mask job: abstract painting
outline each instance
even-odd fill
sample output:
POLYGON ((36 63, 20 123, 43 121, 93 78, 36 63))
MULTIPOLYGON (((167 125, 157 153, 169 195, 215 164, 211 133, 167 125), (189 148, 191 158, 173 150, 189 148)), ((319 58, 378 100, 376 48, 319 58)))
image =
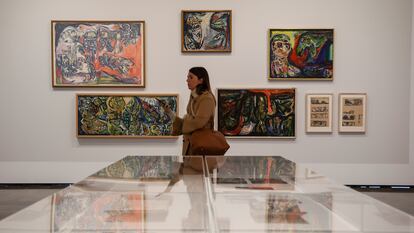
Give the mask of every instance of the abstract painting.
POLYGON ((334 33, 333 29, 270 29, 269 32, 269 80, 333 80, 333 59, 334 33))
POLYGON ((213 11, 205 10, 207 11, 182 11, 182 52, 231 52, 231 10, 213 11))
POLYGON ((52 39, 52 79, 54 87, 145 87, 144 60, 144 21, 51 21, 52 39))
POLYGON ((333 103, 332 105, 333 95, 331 94, 318 94, 312 93, 314 94, 306 94, 306 132, 310 132, 321 133, 328 132, 326 133, 332 132, 332 109, 333 103))
POLYGON ((286 138, 295 138, 295 88, 288 88, 286 89, 218 89, 218 130, 226 136, 243 137, 263 137, 286 138))
POLYGON ((358 132, 362 133, 366 131, 366 102, 367 98, 366 94, 362 93, 340 93, 339 96, 339 132, 358 132))
POLYGON ((111 192, 105 191, 86 191, 76 186, 72 186, 53 195, 52 208, 52 232, 140 232, 144 232, 144 223, 145 225, 144 193, 140 191, 111 192))
POLYGON ((178 95, 139 95, 117 94, 77 94, 77 133, 78 137, 172 137, 172 126, 173 120, 161 105, 168 105, 173 112, 177 113, 178 109, 178 95))

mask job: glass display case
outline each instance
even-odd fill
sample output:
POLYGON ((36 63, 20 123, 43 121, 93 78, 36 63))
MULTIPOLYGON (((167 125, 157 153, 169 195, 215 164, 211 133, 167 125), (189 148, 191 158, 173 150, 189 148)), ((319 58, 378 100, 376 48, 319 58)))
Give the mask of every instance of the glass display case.
POLYGON ((0 232, 115 232, 278 232, 414 232, 414 217, 334 182, 329 179, 298 164, 278 156, 187 156, 129 156, 104 168, 83 180, 32 205, 0 221, 0 232))
POLYGON ((81 181, 46 198, 7 218, 0 222, 0 232, 16 233, 21 232, 103 232, 108 233, 121 232, 210 232, 209 224, 207 194, 205 181, 204 162, 202 157, 144 156, 129 156, 116 162, 81 181))
POLYGON ((278 156, 207 156, 206 160, 208 176, 210 180, 212 198, 211 202, 215 223, 219 232, 414 232, 414 218, 407 214, 376 200, 342 185, 336 183, 324 176, 293 162, 278 156))

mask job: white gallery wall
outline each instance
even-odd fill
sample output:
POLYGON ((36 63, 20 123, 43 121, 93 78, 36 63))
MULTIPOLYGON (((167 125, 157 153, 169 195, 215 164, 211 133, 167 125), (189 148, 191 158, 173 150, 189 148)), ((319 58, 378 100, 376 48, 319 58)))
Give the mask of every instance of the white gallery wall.
MULTIPOLYGON (((411 163, 414 167, 414 16, 412 12, 411 19, 412 19, 411 44, 411 75, 410 102, 409 104, 410 108, 410 138, 409 142, 410 146, 409 152, 410 156, 410 165, 411 163)), ((412 4, 412 11, 413 13, 414 11, 414 4, 412 4)))
POLYGON ((129 0, 111 1, 107 0, 69 1, 47 0, 28 1, 20 0, 0 0, 0 64, 1 68, 0 103, 1 108, 0 135, 0 182, 72 182, 89 174, 104 164, 117 160, 127 155, 179 155, 181 151, 181 138, 175 139, 76 139, 75 93, 178 93, 180 98, 180 116, 184 113, 189 94, 185 82, 188 69, 193 66, 205 66, 210 73, 213 88, 246 88, 253 87, 276 88, 295 87, 297 92, 296 121, 296 140, 260 139, 229 139, 231 147, 229 155, 282 155, 299 162, 310 163, 371 164, 406 164, 414 160, 413 135, 414 130, 413 109, 414 98, 412 50, 412 15, 413 9, 411 0, 268 0, 215 0, 205 1, 183 0, 129 0), (146 88, 53 88, 51 81, 51 20, 145 20, 146 88), (269 28, 335 28, 334 53, 334 81, 267 81, 267 38, 269 28), (214 54, 181 54, 181 10, 205 10, 232 10, 232 52, 214 54), (337 130, 338 92, 365 92, 368 97, 367 133, 363 134, 339 134, 337 130), (305 93, 328 92, 334 94, 334 132, 330 134, 306 134, 304 126, 305 118, 305 93))

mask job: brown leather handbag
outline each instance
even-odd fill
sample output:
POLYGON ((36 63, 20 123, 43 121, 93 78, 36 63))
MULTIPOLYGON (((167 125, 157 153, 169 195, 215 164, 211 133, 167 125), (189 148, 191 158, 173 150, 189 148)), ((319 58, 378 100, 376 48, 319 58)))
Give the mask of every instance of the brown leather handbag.
POLYGON ((222 133, 208 128, 205 128, 194 131, 191 135, 190 140, 190 144, 191 150, 193 155, 224 155, 230 147, 222 133))

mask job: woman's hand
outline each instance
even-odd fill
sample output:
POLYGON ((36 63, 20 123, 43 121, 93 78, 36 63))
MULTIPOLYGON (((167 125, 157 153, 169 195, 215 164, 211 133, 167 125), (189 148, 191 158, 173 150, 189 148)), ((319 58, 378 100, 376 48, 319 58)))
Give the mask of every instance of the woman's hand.
POLYGON ((164 111, 170 118, 170 119, 174 119, 176 114, 173 112, 171 108, 165 101, 158 99, 159 102, 161 107, 162 107, 164 111))

